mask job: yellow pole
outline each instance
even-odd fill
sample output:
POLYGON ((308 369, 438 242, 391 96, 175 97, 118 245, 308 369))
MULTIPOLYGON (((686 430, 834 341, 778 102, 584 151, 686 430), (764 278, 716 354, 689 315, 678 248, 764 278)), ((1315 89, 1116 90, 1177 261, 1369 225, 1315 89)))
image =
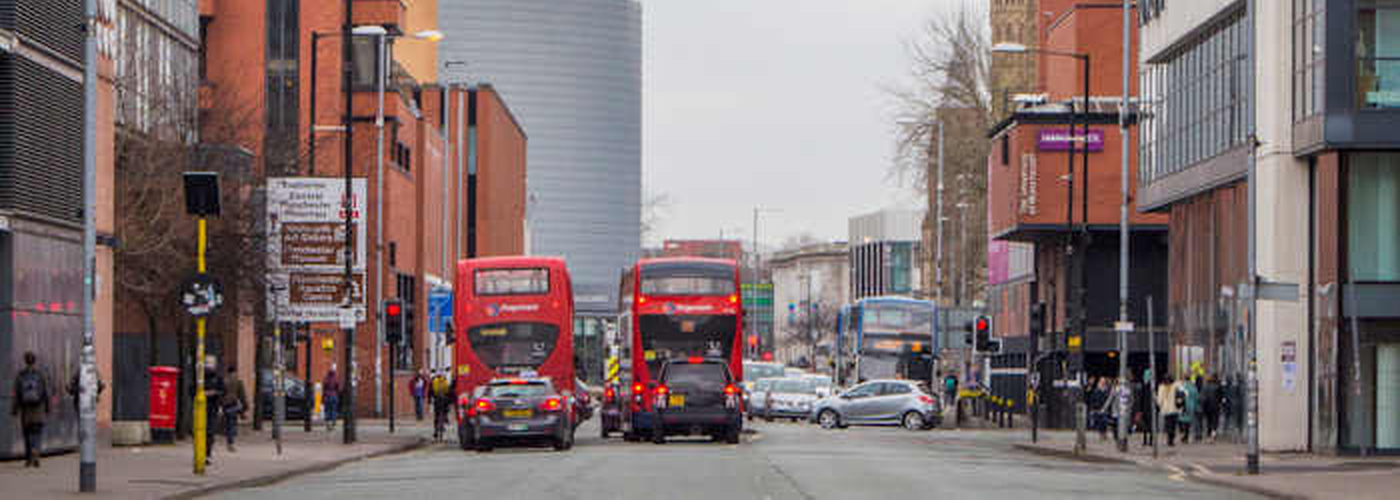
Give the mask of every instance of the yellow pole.
MULTIPOLYGON (((193 409, 194 456, 194 473, 198 475, 204 474, 205 470, 207 443, 207 417, 206 408, 207 404, 204 386, 206 320, 204 316, 197 316, 196 321, 195 390, 193 409)), ((205 251, 207 239, 206 226, 206 219, 202 217, 198 221, 197 254, 197 271, 200 276, 206 273, 205 251)))

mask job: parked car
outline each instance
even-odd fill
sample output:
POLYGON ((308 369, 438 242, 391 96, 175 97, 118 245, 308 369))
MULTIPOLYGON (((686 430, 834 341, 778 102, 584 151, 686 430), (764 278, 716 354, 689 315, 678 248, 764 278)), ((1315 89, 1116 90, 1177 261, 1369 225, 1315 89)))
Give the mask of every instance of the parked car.
POLYGON ((743 368, 744 375, 743 380, 743 386, 746 391, 752 392, 755 384, 760 380, 772 378, 780 378, 784 376, 784 368, 781 364, 768 362, 745 361, 743 368))
MULTIPOLYGON (((286 405, 285 416, 286 420, 296 420, 304 418, 308 403, 305 385, 302 379, 284 375, 286 405)), ((259 370, 258 397, 261 403, 261 411, 263 419, 271 419, 275 418, 274 411, 273 376, 272 370, 259 370)))
POLYGON ((728 363, 721 359, 688 358, 663 362, 654 391, 655 396, 657 425, 653 425, 652 440, 657 444, 664 444, 669 435, 708 435, 714 440, 738 444, 742 427, 740 390, 729 370, 728 363))
POLYGON ((500 445, 549 443, 559 452, 573 447, 575 427, 572 423, 569 398, 559 392, 548 378, 522 378, 495 379, 485 385, 480 395, 474 399, 468 413, 474 435, 473 439, 478 451, 487 452, 500 445))
POLYGON ((809 417, 813 405, 818 399, 816 382, 812 379, 807 377, 795 377, 769 380, 764 390, 755 394, 754 398, 755 406, 752 413, 768 421, 778 418, 789 418, 795 422, 809 417))
POLYGON ((824 428, 841 428, 854 424, 898 424, 910 430, 930 429, 941 424, 942 410, 940 400, 925 393, 916 382, 903 380, 873 380, 855 386, 839 395, 822 399, 814 406, 810 419, 824 428))

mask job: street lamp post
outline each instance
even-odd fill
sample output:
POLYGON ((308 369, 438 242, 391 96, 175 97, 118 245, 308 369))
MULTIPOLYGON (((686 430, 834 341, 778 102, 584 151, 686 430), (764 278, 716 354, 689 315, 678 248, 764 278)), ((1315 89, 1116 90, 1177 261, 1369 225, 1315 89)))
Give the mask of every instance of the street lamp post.
MULTIPOLYGON (((1074 138, 1074 132, 1076 123, 1074 106, 1072 100, 1069 109, 1070 114, 1067 189, 1067 223, 1069 231, 1066 236, 1066 264, 1071 270, 1069 297, 1065 317, 1067 335, 1074 336, 1076 327, 1080 327, 1083 302, 1080 289, 1083 285, 1083 273, 1082 256, 1075 255, 1074 199, 1074 155, 1077 141, 1084 141, 1084 163, 1085 179, 1087 185, 1088 122, 1091 66, 1090 56, 1086 53, 1059 51, 1028 47, 1024 45, 1011 43, 998 43, 991 48, 994 53, 1013 54, 1038 53, 1077 59, 1083 63, 1083 80, 1084 134, 1082 138, 1074 138)), ((1076 404, 1076 431, 1075 454, 1082 454, 1086 451, 1085 420, 1087 413, 1084 397, 1082 358, 1080 356, 1081 365, 1075 390, 1076 404)), ((1079 232, 1087 234, 1087 189, 1085 189, 1085 225, 1079 232)), ((1082 347, 1082 332, 1080 339, 1082 347)))

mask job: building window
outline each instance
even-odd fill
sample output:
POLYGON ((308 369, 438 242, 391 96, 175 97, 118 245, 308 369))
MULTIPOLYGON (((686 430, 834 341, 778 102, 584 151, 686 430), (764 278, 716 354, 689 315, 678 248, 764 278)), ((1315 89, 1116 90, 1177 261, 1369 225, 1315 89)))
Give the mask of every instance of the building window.
POLYGON ((1295 122, 1320 114, 1322 110, 1325 67, 1323 63, 1325 55, 1325 10, 1326 2, 1322 0, 1293 0, 1293 24, 1292 28, 1293 52, 1293 114, 1295 122))
POLYGON ((1358 101, 1361 108, 1391 108, 1400 107, 1400 0, 1359 0, 1358 21, 1357 25, 1358 101))
MULTIPOLYGON (((378 65, 377 57, 379 37, 371 35, 353 36, 352 51, 353 62, 352 67, 352 87, 359 89, 372 89, 376 88, 377 81, 375 76, 378 65)), ((388 54, 391 62, 393 52, 392 45, 386 43, 385 50, 388 54)))
POLYGON ((1145 184, 1183 170, 1243 144, 1252 118, 1251 103, 1244 95, 1247 58, 1246 30, 1243 21, 1244 9, 1238 9, 1214 25, 1208 27, 1194 41, 1161 60, 1142 67, 1143 108, 1140 179, 1145 184))
POLYGON ((396 295, 403 303, 403 322, 406 333, 397 351, 393 364, 393 370, 414 370, 414 351, 416 331, 416 318, 415 309, 417 290, 417 278, 413 275, 399 273, 396 278, 396 295))
POLYGON ((1347 256, 1352 280, 1362 282, 1400 282, 1400 154, 1388 153, 1358 153, 1349 156, 1346 212, 1348 221, 1347 256))

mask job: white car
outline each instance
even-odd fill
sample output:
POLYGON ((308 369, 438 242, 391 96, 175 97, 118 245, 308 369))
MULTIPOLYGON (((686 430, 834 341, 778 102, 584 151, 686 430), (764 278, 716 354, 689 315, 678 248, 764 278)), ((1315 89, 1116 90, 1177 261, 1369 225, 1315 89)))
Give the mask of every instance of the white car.
POLYGON ((816 381, 806 377, 792 377, 771 380, 762 391, 755 393, 752 414, 770 421, 776 418, 788 418, 794 421, 808 418, 814 405, 819 399, 816 381))

